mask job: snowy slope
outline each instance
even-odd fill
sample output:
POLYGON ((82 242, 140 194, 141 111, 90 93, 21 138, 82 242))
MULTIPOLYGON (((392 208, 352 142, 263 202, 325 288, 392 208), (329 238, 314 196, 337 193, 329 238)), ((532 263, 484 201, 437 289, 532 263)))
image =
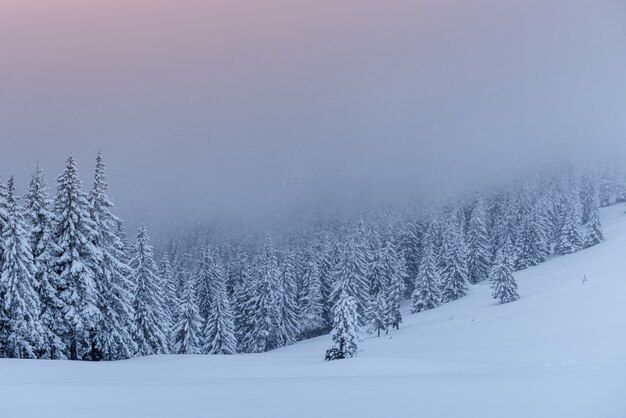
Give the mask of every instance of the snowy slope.
POLYGON ((406 314, 402 329, 382 338, 365 337, 359 358, 328 363, 321 361, 330 337, 321 337, 265 354, 229 356, 159 356, 112 363, 94 363, 29 360, 0 360, 0 417, 320 417, 499 417, 626 418, 626 218, 623 207, 615 206, 602 211, 606 240, 603 244, 570 256, 554 258, 544 264, 516 274, 522 299, 511 304, 499 305, 491 299, 488 285, 474 286, 466 298, 417 315, 406 314))

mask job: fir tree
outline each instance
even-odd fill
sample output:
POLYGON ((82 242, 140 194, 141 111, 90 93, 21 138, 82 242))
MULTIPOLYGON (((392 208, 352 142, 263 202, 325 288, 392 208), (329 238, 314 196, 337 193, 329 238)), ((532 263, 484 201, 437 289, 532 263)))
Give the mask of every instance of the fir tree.
POLYGON ((129 358, 137 351, 136 343, 133 339, 134 315, 132 303, 132 282, 130 276, 132 271, 125 261, 124 244, 117 234, 121 221, 110 211, 114 206, 106 194, 108 187, 105 175, 105 167, 100 152, 97 157, 93 188, 89 197, 91 217, 95 225, 94 246, 101 252, 100 263, 94 279, 98 292, 99 299, 97 304, 101 314, 100 321, 97 325, 96 343, 104 359, 111 360, 129 358))
POLYGON ((543 229, 541 225, 539 207, 535 207, 525 217, 521 224, 516 245, 517 256, 515 265, 515 269, 519 270, 534 266, 545 261, 546 255, 546 238, 543 233, 543 229))
POLYGON ((461 229, 460 221, 458 213, 453 213, 446 229, 443 248, 443 258, 444 266, 441 273, 443 283, 442 298, 444 302, 452 301, 461 298, 467 293, 469 284, 468 278, 467 261, 467 249, 461 229))
POLYGON ((196 300, 195 292, 193 288, 193 284, 191 281, 184 284, 180 301, 176 312, 174 326, 172 331, 173 339, 173 352, 179 354, 197 354, 201 353, 202 343, 201 338, 201 334, 203 326, 203 321, 200 315, 196 300))
POLYGON ((212 309, 211 303, 214 298, 212 294, 213 282, 218 281, 217 272, 217 268, 214 255, 210 249, 206 248, 202 250, 196 281, 196 290, 200 315, 203 321, 207 321, 211 313, 212 309))
POLYGON ((130 265, 133 270, 134 286, 135 291, 133 304, 135 316, 135 340, 138 345, 138 355, 166 354, 169 350, 168 335, 167 327, 169 323, 166 311, 166 306, 159 287, 160 281, 156 273, 156 268, 153 257, 153 249, 149 243, 149 239, 145 226, 139 228, 136 242, 133 247, 133 256, 130 265))
POLYGON ((165 303, 168 320, 172 327, 176 311, 179 304, 176 293, 174 272, 171 264, 167 257, 163 256, 159 265, 159 270, 160 288, 163 289, 163 298, 165 303))
POLYGON ((590 247, 599 243, 603 240, 603 236, 599 212, 600 203, 599 198, 598 189, 592 176, 590 174, 586 180, 583 190, 582 203, 582 229, 583 227, 582 235, 585 248, 590 247))
POLYGON ((340 294, 344 292, 353 297, 357 307, 357 311, 359 315, 359 321, 364 314, 366 309, 366 301, 368 298, 365 270, 366 266, 366 260, 364 254, 352 239, 344 245, 344 249, 335 273, 335 283, 331 297, 331 301, 337 301, 340 294))
POLYGON ((203 348, 204 352, 210 354, 232 354, 236 353, 237 344, 235 336, 235 332, 232 311, 226 287, 226 279, 225 274, 220 264, 216 262, 216 274, 211 294, 213 299, 211 303, 212 308, 206 324, 205 334, 206 338, 203 348))
POLYGON ((326 360, 335 360, 354 357, 358 350, 358 344, 360 340, 358 335, 359 327, 359 315, 357 309, 357 304, 354 297, 350 296, 347 291, 343 291, 339 294, 337 303, 334 309, 333 326, 331 334, 334 345, 326 353, 326 360))
POLYGON ((287 251, 279 268, 279 277, 280 287, 278 303, 279 317, 279 325, 281 345, 289 345, 295 343, 300 333, 300 325, 298 321, 299 314, 298 310, 296 282, 296 276, 295 253, 292 251, 287 251))
POLYGON ((252 352, 262 352, 271 350, 280 346, 282 341, 281 337, 282 331, 280 328, 281 322, 279 306, 279 301, 281 296, 279 292, 281 287, 278 280, 278 270, 277 259, 271 241, 267 240, 264 246, 263 253, 259 262, 252 310, 253 320, 253 324, 250 347, 252 352))
POLYGON ((237 281, 235 285, 234 296, 235 303, 234 310, 235 333, 237 342, 237 352, 252 352, 254 344, 253 340, 254 320, 254 310, 256 302, 254 296, 254 292, 255 284, 252 276, 249 271, 247 263, 241 263, 237 281))
POLYGON ((402 321, 402 316, 400 310, 402 299, 403 301, 406 271, 405 262, 403 258, 397 254, 391 240, 387 240, 383 246, 382 261, 387 279, 384 294, 387 307, 385 314, 385 323, 387 327, 398 329, 402 321))
POLYGON ((581 228, 581 220, 580 201, 578 195, 574 190, 570 190, 563 202, 561 210, 562 215, 560 223, 560 227, 556 249, 556 253, 561 255, 570 254, 578 251, 583 248, 584 244, 581 228))
POLYGON ((367 321, 372 332, 380 336, 381 330, 387 331, 388 319, 387 321, 388 305, 385 292, 381 292, 376 295, 368 306, 367 314, 367 321))
POLYGON ((24 224, 23 217, 15 195, 14 183, 12 176, 8 182, 6 223, 1 235, 4 252, 4 259, 0 279, 0 286, 2 290, 3 298, 2 308, 5 316, 8 320, 8 326, 4 351, 9 357, 20 358, 36 358, 38 353, 42 350, 46 335, 39 318, 41 310, 35 277, 36 269, 24 224))
POLYGON ((511 302, 519 299, 517 284, 513 276, 513 270, 510 255, 510 245, 504 245, 498 252, 490 276, 490 280, 493 291, 493 297, 503 303, 511 302))
POLYGON ((415 313, 434 308, 438 306, 441 302, 440 283, 440 278, 437 267, 436 256, 435 228, 432 223, 427 230, 424 238, 423 251, 420 264, 419 273, 416 279, 415 288, 412 295, 412 306, 411 311, 415 313))
POLYGON ((56 275, 52 268, 52 255, 54 251, 54 243, 52 239, 52 230, 54 222, 54 216, 51 210, 51 203, 48 196, 48 192, 42 170, 37 166, 37 170, 33 173, 25 199, 25 211, 26 223, 30 232, 29 240, 35 268, 35 280, 41 305, 40 320, 45 333, 44 342, 37 358, 52 359, 66 359, 67 346, 57 333, 61 334, 62 330, 58 331, 58 327, 63 321, 63 304, 58 294, 56 275))
POLYGON ((318 335, 325 325, 322 289, 319 264, 315 259, 311 258, 305 271, 298 299, 299 311, 299 321, 302 337, 309 338, 318 335))
POLYGON ((487 213, 485 203, 483 198, 479 198, 474 205, 469 222, 467 234, 468 238, 468 259, 469 279, 470 283, 475 284, 487 278, 489 274, 491 256, 490 241, 489 233, 487 229, 487 213))
POLYGON ((91 359, 96 360, 101 356, 96 340, 98 326, 101 322, 102 313, 98 306, 101 299, 95 281, 102 262, 102 250, 93 246, 97 235, 96 226, 90 215, 89 204, 86 194, 82 191, 82 184, 78 176, 74 158, 69 156, 64 172, 57 180, 57 194, 54 207, 55 214, 53 268, 57 276, 57 286, 63 306, 63 324, 58 324, 57 328, 68 347, 68 355, 70 359, 91 359))

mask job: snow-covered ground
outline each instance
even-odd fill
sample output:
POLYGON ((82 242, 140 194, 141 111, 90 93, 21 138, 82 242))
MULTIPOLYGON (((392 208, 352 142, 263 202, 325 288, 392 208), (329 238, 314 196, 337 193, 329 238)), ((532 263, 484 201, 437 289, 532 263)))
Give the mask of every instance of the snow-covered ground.
POLYGON ((615 206, 602 211, 606 241, 600 245, 570 256, 554 258, 542 265, 516 274, 522 299, 503 306, 491 299, 487 284, 472 287, 469 297, 414 316, 405 311, 404 327, 384 337, 365 337, 358 358, 327 363, 322 361, 325 349, 331 344, 327 335, 265 354, 228 356, 158 356, 111 363, 97 363, 31 360, 0 360, 0 417, 266 417, 437 417, 509 417, 626 418, 626 217, 623 206, 615 206))

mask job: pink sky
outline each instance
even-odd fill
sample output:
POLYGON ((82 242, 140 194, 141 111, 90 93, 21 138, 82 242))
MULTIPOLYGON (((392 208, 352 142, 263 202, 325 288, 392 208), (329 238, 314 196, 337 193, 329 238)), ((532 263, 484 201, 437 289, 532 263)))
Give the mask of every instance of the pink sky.
POLYGON ((625 8, 622 0, 394 0, 390 1, 352 0, 1 0, 0 5, 0 136, 4 152, 0 156, 0 171, 17 174, 24 183, 34 162, 40 159, 51 175, 57 173, 66 155, 73 150, 86 165, 100 147, 105 149, 122 214, 143 213, 160 199, 164 190, 189 204, 197 217, 212 211, 230 212, 232 208, 283 205, 362 191, 411 189, 404 181, 438 176, 453 181, 470 179, 498 160, 505 165, 562 153, 564 146, 591 137, 623 142, 626 103, 625 8))

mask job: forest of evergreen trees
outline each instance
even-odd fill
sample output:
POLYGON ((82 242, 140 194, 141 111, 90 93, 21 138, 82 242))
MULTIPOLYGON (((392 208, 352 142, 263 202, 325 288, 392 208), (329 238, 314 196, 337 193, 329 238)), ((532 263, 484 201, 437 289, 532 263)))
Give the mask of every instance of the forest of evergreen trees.
POLYGON ((50 197, 44 174, 39 168, 33 174, 26 194, 19 198, 12 178, 0 185, 0 353, 1 357, 56 359, 113 360, 155 354, 225 354, 262 352, 331 332, 334 345, 325 353, 328 360, 353 356, 357 352, 360 329, 380 335, 402 326, 401 303, 409 299, 413 315, 464 296, 472 285, 488 280, 493 288, 493 297, 502 304, 519 298, 513 272, 539 264, 551 256, 569 254, 599 243, 603 239, 598 207, 626 201, 626 173, 612 166, 559 169, 512 184, 449 199, 444 205, 420 205, 408 215, 390 209, 351 219, 345 216, 326 222, 311 223, 278 236, 234 240, 226 235, 194 236, 157 243, 155 252, 145 227, 140 227, 132 244, 128 244, 122 221, 113 214, 102 157, 98 154, 91 191, 84 191, 73 156, 69 156, 63 173, 57 178, 55 195, 50 197))

